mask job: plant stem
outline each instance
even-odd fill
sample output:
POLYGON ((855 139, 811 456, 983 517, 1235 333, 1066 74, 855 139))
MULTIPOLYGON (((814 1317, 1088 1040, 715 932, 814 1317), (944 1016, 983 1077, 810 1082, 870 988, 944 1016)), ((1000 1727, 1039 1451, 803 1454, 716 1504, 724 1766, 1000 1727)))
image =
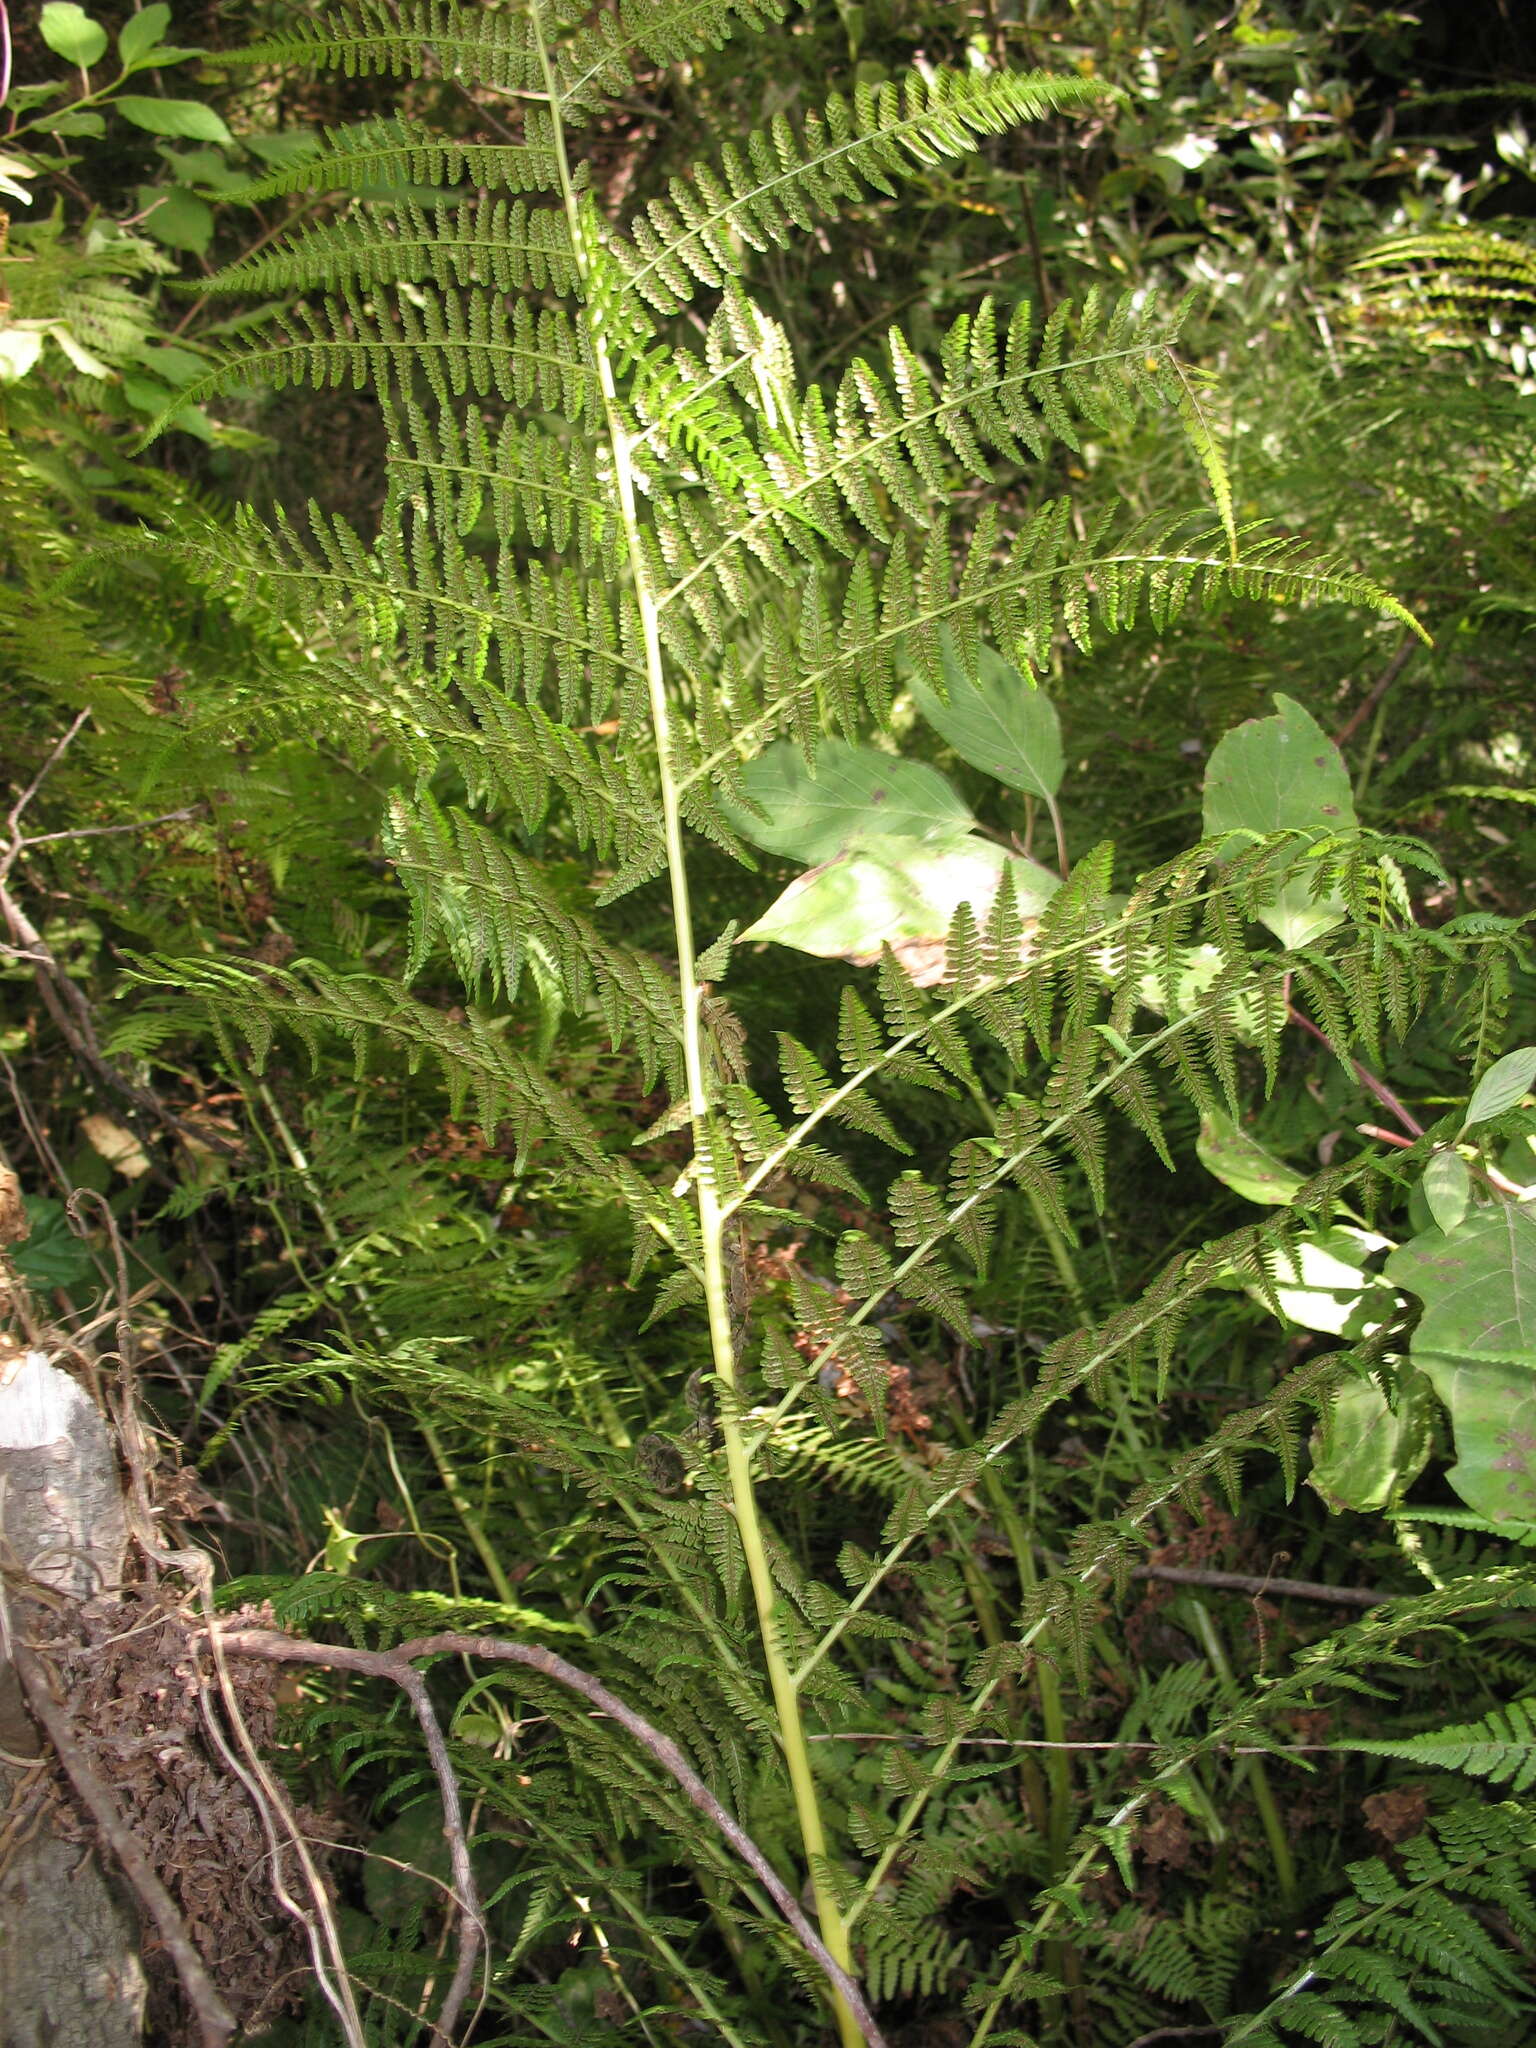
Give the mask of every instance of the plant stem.
MULTIPOLYGON (((827 1846, 798 1691, 780 1640, 775 1589, 741 1421, 721 1204, 710 1155, 711 1105, 701 987, 696 970, 683 818, 671 740, 671 719, 657 605, 642 547, 630 434, 620 407, 611 357, 600 322, 591 321, 588 330, 600 387, 633 592, 641 627, 649 715, 656 752, 681 1012, 683 1053, 694 1142, 693 1187, 702 1242, 703 1286, 714 1370, 724 1392, 720 1416, 730 1493, 753 1596, 778 1725, 826 1951, 851 1976, 851 1946, 839 1902, 829 1883, 827 1846)), ((590 283, 584 226, 566 149, 558 90, 543 27, 542 8, 531 8, 552 128, 553 144, 574 258, 585 285, 590 283)), ((857 2048, 865 2037, 842 1995, 833 1994, 842 2048, 857 2048)))
MULTIPOLYGON (((1240 1758, 1233 1776, 1237 1781, 1247 1778, 1274 1864, 1282 1911, 1293 1910, 1297 1891, 1297 1874, 1289 1840, 1261 1757, 1240 1758)), ((1237 1690, 1227 1655, 1205 1604, 1191 1599, 1189 1605, 1210 1664, 1224 1687, 1235 1694, 1237 1690)))

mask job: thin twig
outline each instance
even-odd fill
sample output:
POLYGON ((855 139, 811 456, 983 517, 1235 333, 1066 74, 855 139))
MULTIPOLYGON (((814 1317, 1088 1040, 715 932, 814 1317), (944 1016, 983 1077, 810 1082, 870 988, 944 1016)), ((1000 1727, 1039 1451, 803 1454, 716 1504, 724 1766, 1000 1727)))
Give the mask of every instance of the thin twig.
POLYGON ((1127 2048, 1153 2048, 1153 2044, 1179 2039, 1185 2039, 1223 2033, 1224 2029, 1221 2024, 1192 2024, 1194 2025, 1159 2027, 1138 2037, 1129 2044, 1127 2048))
MULTIPOLYGON (((1071 1753, 1163 1753, 1168 1745, 1152 1740, 1117 1740, 1113 1739, 1057 1741, 1041 1738, 973 1737, 958 1737, 960 1747, 984 1747, 1014 1751, 1034 1751, 1071 1753)), ((940 1747, 940 1741, 901 1733, 856 1730, 815 1733, 807 1738, 816 1743, 846 1742, 895 1743, 917 1752, 940 1747)), ((1257 1756, 1282 1760, 1295 1756, 1337 1753, 1338 1745, 1331 1743, 1244 1746, 1216 1743, 1212 1752, 1224 1756, 1257 1756)))
MULTIPOLYGON (((428 1656, 473 1657, 522 1665, 583 1696, 619 1725, 656 1759, 762 1884, 805 1949, 846 2004, 870 2048, 885 2048, 884 2040, 855 1980, 833 1957, 764 1854, 698 1776, 675 1743, 584 1670, 540 1646, 450 1632, 409 1641, 388 1652, 369 1652, 345 1646, 316 1644, 273 1631, 224 1628, 217 1633, 227 1653, 343 1669, 390 1679, 409 1693, 424 1681, 411 1667, 416 1659, 428 1656)), ((445 1834, 454 1842, 445 1811, 445 1834)))
POLYGON ((443 1832, 449 1851, 454 1896, 459 1912, 458 1963, 433 2030, 446 2043, 451 2043, 454 2029, 470 1993, 484 1933, 484 1922, 472 1866, 457 1779, 440 1725, 422 1674, 407 1663, 395 1676, 414 1710, 438 1785, 444 1820, 443 1832))
POLYGON ((1152 1579, 1204 1587, 1310 1600, 1331 1605, 1370 1608, 1383 1604, 1391 1596, 1373 1589, 1348 1586, 1331 1586, 1321 1583, 1211 1569, 1144 1563, 1131 1572, 1132 1579, 1152 1579))
POLYGON ((1335 745, 1342 748, 1368 718, 1406 667, 1421 643, 1417 636, 1405 628, 1398 645, 1389 659, 1382 673, 1345 723, 1333 736, 1335 745))
MULTIPOLYGON (((59 1031, 84 1066, 141 1118, 149 1119, 213 1151, 234 1152, 237 1145, 209 1127, 191 1127, 150 1092, 134 1085, 111 1063, 99 1044, 91 1009, 85 997, 11 893, 0 882, 0 916, 34 966, 37 988, 59 1031)), ((0 860, 0 875, 7 864, 0 860)))
POLYGON ((146 831, 165 823, 186 821, 197 815, 197 807, 185 807, 150 818, 112 825, 73 828, 27 837, 20 842, 18 852, 25 853, 37 846, 88 837, 124 835, 146 831))
POLYGON ((0 880, 4 879, 20 853, 22 842, 20 823, 22 816, 39 791, 54 767, 66 751, 90 716, 89 710, 82 710, 50 751, 31 782, 23 789, 7 815, 6 821, 9 843, 0 858, 0 880))
MULTIPOLYGON (((286 1794, 274 1779, 249 1730, 216 1632, 211 1645, 219 1692, 233 1741, 244 1757, 237 1756, 219 1728, 199 1673, 200 1704, 210 1741, 227 1768, 246 1790, 267 1840, 272 1864, 272 1889, 278 1903, 304 1930, 316 1983, 338 2017, 348 2048, 365 2048, 364 2029, 347 1972, 344 1949, 321 1875, 286 1794), (279 1824, 306 1883, 315 1910, 312 1917, 291 1893, 284 1879, 279 1824)), ((128 1522, 152 1577, 161 1569, 180 1573, 195 1590, 207 1628, 214 1630, 213 1562, 197 1547, 170 1551, 160 1541, 148 1485, 152 1456, 144 1435, 137 1390, 137 1338, 129 1313, 132 1304, 125 1246, 109 1204, 98 1192, 83 1189, 72 1192, 66 1206, 71 1225, 81 1226, 84 1207, 96 1207, 113 1255, 117 1298, 115 1308, 119 1389, 111 1410, 129 1479, 128 1522)))
POLYGON ((55 1701, 41 1662, 14 1637, 9 1652, 34 1717, 46 1731, 61 1765, 78 1797, 91 1815, 126 1878, 157 1927, 161 1940, 176 1967, 184 1992, 196 2018, 203 2048, 223 2048, 236 2032, 236 2021, 209 1975, 174 1902, 107 1789, 92 1770, 61 1706, 55 1701))
MULTIPOLYGON (((193 1130, 148 1091, 137 1088, 106 1058, 98 1041, 91 1009, 83 994, 5 885, 16 862, 29 847, 67 839, 146 829, 147 825, 77 828, 27 839, 22 832, 22 817, 91 714, 86 709, 79 712, 8 811, 4 826, 9 839, 0 851, 0 917, 16 942, 14 957, 24 958, 34 969, 38 990, 58 1029, 83 1065, 134 1111, 216 1151, 234 1151, 235 1145, 214 1132, 193 1130)), ((193 815, 188 809, 146 822, 150 825, 193 815)))

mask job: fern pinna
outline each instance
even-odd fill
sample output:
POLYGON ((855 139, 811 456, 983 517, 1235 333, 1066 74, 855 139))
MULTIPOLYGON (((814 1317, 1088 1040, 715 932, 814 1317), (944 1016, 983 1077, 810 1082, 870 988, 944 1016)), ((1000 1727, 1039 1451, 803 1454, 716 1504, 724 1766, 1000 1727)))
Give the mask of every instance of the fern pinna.
MULTIPOLYGON (((1029 1384, 968 1443, 920 1460, 900 1454, 884 1320, 898 1309, 971 1339, 967 1284, 1017 1215, 1071 1277, 1073 1175, 1102 1203, 1111 1119, 1122 1118, 1170 1165, 1169 1101, 1236 1113, 1240 1063, 1274 1074, 1291 1005, 1305 997, 1342 1053, 1406 1022, 1428 975, 1477 951, 1464 933, 1421 947, 1407 911, 1402 848, 1320 828, 1214 839, 1114 894, 1113 849, 1088 849, 1063 876, 1000 853, 918 952, 881 943, 819 1042, 746 1043, 727 994, 741 921, 700 931, 693 889, 701 861, 740 860, 771 819, 751 770, 787 740, 813 779, 824 748, 891 734, 911 694, 943 706, 1001 657, 1016 696, 1107 633, 1230 598, 1333 599, 1409 617, 1372 584, 1280 534, 1239 524, 1200 378, 1175 354, 1182 309, 1136 294, 1037 312, 983 302, 924 356, 896 329, 829 388, 801 380, 785 333, 747 289, 756 258, 1023 122, 1091 109, 1099 89, 1081 77, 924 69, 729 142, 623 222, 606 217, 583 158, 584 136, 634 73, 781 21, 784 0, 621 0, 616 7, 365 0, 300 19, 247 55, 362 74, 461 78, 497 104, 497 142, 439 136, 409 114, 339 130, 250 194, 337 194, 327 213, 210 285, 294 298, 244 334, 206 389, 301 382, 371 390, 383 417, 389 490, 374 535, 317 506, 210 527, 180 543, 198 564, 291 619, 309 659, 258 714, 395 750, 406 768, 385 828, 414 929, 405 978, 204 960, 146 966, 143 978, 193 993, 262 1060, 275 1030, 391 1043, 442 1072, 453 1107, 630 1216, 633 1285, 656 1283, 652 1316, 692 1317, 708 1333, 701 1427, 623 1457, 567 1400, 486 1383, 370 1306, 377 1345, 305 1362, 565 1474, 609 1515, 610 1581, 634 1593, 606 1653, 738 1806, 764 1806, 786 1782, 825 1949, 886 1997, 973 1977, 979 2044, 1013 2000, 1059 1996, 1037 1935, 987 1963, 931 1923, 962 1886, 1018 1891, 993 1846, 958 1825, 955 1788, 987 1778, 965 1746, 1040 1712, 1060 1735, 1056 1659, 1082 1659, 1096 1589, 1131 1566, 1155 1518, 1270 1442, 1292 1471, 1298 1432, 1347 1367, 1345 1353, 1311 1366, 1049 1557, 1011 1507, 1013 1460, 1054 1406, 1165 1370, 1194 1304, 1233 1279, 1272 1295, 1289 1216, 1172 1261, 1141 1297, 1099 1320, 1077 1286, 1080 1329, 1048 1345, 1029 1384), (962 1677, 855 1797, 831 1783, 823 1747, 862 1698, 843 1660, 866 1637, 917 1672, 887 1598, 897 1573, 913 1576, 962 1677), (1215 508, 1172 521, 1052 494, 1055 459, 1152 406, 1182 420, 1215 508), (875 1550, 846 1545, 831 1585, 767 1512, 763 1484, 806 1464, 886 1502, 875 1550), (628 1151, 548 1056, 566 1017, 594 1018, 658 1113, 628 1151), (972 1663, 968 1528, 985 1498, 1010 1533, 1023 1611, 972 1663), (776 1291, 753 1279, 798 1184, 854 1205, 827 1279, 793 1265, 776 1291), (667 893, 668 942, 640 948, 611 908, 653 882, 667 893), (449 961, 466 1001, 454 1011, 411 995, 408 980, 449 961), (914 1089, 952 1100, 963 1136, 927 1144, 914 1089), (1254 940, 1252 920, 1293 899, 1313 908, 1278 948, 1254 940), (531 1047, 505 1028, 530 988, 546 1024, 531 1047), (546 850, 551 833, 591 871, 588 901, 546 850), (840 1379, 861 1396, 875 1430, 852 1429, 840 1379)), ((548 1787, 466 1749, 465 1776, 550 1847, 497 1994, 552 2026, 537 1984, 516 1992, 517 1960, 600 1888, 651 1959, 732 2042, 773 2037, 763 1984, 732 1991, 680 1952, 690 1927, 603 1860, 603 1826, 668 1828, 734 1954, 757 1907, 733 1864, 612 1732, 523 1686, 578 1741, 601 1811, 575 1819, 548 1787)), ((1069 1894, 1070 1785, 1052 1763, 1036 1881, 1060 1880, 1042 1928, 1069 1894)), ((1306 1199, 1325 1212, 1371 1178, 1367 1164, 1321 1176, 1306 1199)), ((791 1945, 778 1962, 822 1992, 791 1945)))

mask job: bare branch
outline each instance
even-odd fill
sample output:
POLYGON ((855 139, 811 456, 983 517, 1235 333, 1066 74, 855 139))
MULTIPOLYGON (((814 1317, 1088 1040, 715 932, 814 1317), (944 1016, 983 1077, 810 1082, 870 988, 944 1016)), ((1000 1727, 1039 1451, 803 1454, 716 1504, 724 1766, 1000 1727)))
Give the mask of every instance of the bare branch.
POLYGON ((1321 1583, 1211 1569, 1143 1563, 1131 1572, 1133 1579, 1151 1579, 1210 1588, 1303 1599, 1339 1606, 1371 1608, 1382 1604, 1391 1596, 1373 1589, 1349 1586, 1331 1586, 1321 1583))
POLYGON ((21 818, 51 772, 73 741, 90 716, 89 710, 82 710, 76 716, 67 730, 53 747, 29 785, 23 790, 7 815, 6 821, 9 843, 0 857, 0 881, 4 880, 22 849, 21 818))
MULTIPOLYGON (((393 1680, 416 1702, 414 1687, 426 1688, 413 1662, 425 1656, 460 1656, 520 1664, 583 1696, 621 1727, 655 1758, 762 1884, 805 1949, 846 2004, 870 2048, 886 2048, 883 2037, 856 1981, 833 1957, 765 1855, 698 1776, 675 1743, 584 1670, 540 1646, 450 1632, 408 1641, 387 1652, 370 1652, 345 1646, 316 1644, 269 1630, 220 1628, 217 1639, 227 1653, 341 1669, 393 1680)), ((463 1947, 475 1897, 470 1877, 462 1902, 461 1953, 450 2002, 466 1976, 463 1947)), ((464 1846, 461 1820, 456 1844, 445 1798, 445 1831, 452 1850, 464 1846)), ((430 1752, 433 1739, 422 1721, 430 1752)), ((454 1785, 454 1817, 459 1812, 454 1785)))

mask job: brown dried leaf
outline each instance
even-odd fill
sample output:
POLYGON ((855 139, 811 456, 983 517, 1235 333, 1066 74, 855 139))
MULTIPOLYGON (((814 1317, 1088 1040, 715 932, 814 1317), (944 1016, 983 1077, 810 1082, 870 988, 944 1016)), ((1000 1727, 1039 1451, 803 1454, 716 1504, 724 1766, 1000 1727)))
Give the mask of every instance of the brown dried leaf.
POLYGON ((1428 1800, 1424 1786, 1413 1785, 1394 1788, 1368 1796, 1361 1803, 1369 1829, 1384 1843, 1394 1845, 1416 1836, 1423 1828, 1428 1812, 1428 1800))
POLYGON ((19 1180, 14 1172, 7 1168, 0 1167, 0 1246, 20 1243, 28 1237, 31 1227, 22 1202, 19 1180))
POLYGON ((1136 1848, 1148 1863, 1174 1870, 1182 1870, 1189 1865, 1193 1846, 1186 1817, 1178 1806, 1163 1801, 1142 1824, 1136 1839, 1136 1848))

